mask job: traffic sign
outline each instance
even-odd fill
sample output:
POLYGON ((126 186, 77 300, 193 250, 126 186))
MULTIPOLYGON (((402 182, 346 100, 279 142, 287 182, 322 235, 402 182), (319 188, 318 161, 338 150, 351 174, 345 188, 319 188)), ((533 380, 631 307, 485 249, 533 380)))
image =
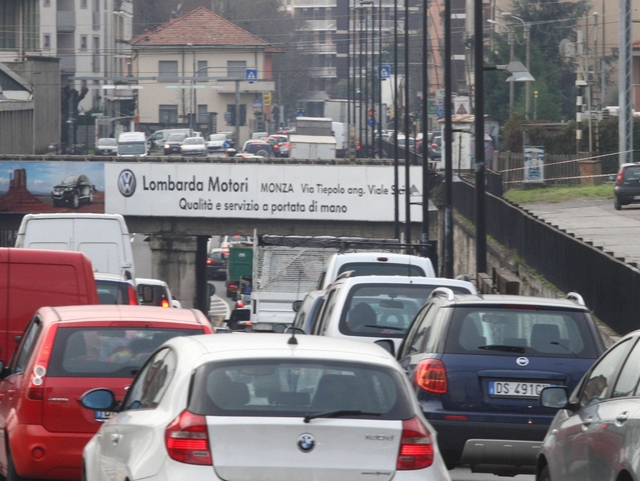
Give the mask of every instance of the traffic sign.
POLYGON ((245 73, 245 81, 252 83, 258 80, 258 70, 254 68, 246 68, 245 73))
POLYGON ((371 118, 376 117, 377 113, 375 109, 372 108, 368 110, 368 117, 371 118))
POLYGON ((374 127, 376 124, 376 119, 374 118, 369 118, 367 122, 367 125, 370 127, 374 127))
POLYGON ((390 78, 390 71, 391 69, 390 65, 381 65, 379 66, 378 67, 378 78, 381 80, 385 80, 390 78))

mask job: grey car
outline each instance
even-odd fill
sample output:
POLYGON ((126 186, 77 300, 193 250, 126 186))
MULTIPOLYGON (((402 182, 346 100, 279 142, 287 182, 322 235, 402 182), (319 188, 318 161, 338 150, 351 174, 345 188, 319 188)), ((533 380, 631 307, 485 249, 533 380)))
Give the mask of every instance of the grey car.
POLYGON ((634 203, 640 203, 640 163, 626 163, 621 166, 615 181, 614 188, 614 206, 616 210, 621 210, 622 206, 634 203))
POLYGON ((541 405, 558 410, 547 433, 538 456, 537 481, 634 480, 640 479, 640 466, 638 462, 638 434, 640 430, 640 350, 640 331, 635 331, 626 335, 604 353, 583 377, 580 383, 573 392, 563 386, 548 387, 542 390, 540 397, 541 405))
POLYGON ((432 160, 437 161, 441 160, 442 150, 442 136, 434 136, 430 141, 428 147, 429 158, 432 160))

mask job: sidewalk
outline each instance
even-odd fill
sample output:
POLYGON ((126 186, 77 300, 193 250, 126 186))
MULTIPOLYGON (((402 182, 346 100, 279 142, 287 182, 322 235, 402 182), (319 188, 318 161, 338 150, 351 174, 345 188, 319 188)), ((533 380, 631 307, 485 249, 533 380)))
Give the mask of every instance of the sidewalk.
POLYGON ((573 234, 578 238, 597 247, 602 246, 605 252, 610 253, 617 258, 635 267, 640 266, 640 205, 625 206, 620 212, 614 209, 612 200, 600 199, 579 199, 560 203, 550 204, 528 204, 520 206, 525 210, 557 228, 573 234))

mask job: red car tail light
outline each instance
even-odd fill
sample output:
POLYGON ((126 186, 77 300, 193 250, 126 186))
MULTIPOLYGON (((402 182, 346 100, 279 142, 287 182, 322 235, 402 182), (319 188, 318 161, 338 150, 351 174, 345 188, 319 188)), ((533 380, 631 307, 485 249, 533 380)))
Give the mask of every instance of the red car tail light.
POLYGON ((429 430, 417 416, 409 420, 403 421, 403 430, 397 464, 397 470, 414 470, 427 468, 432 465, 434 457, 434 448, 429 430))
POLYGON ((618 183, 622 183, 623 182, 624 170, 625 169, 620 169, 619 173, 618 174, 616 182, 618 183))
POLYGON ((181 414, 172 421, 167 427, 165 431, 165 443, 168 454, 171 459, 182 463, 200 465, 212 465, 212 458, 209 443, 206 420, 205 416, 193 414, 185 409, 181 414))
POLYGON ((56 332, 58 328, 51 327, 45 336, 37 357, 27 390, 27 399, 36 400, 40 401, 44 399, 44 379, 46 374, 56 332))
POLYGON ((206 264, 209 265, 213 264, 213 263, 212 259, 208 258, 206 261, 206 264))
POLYGON ((128 304, 131 305, 139 305, 138 296, 136 291, 134 287, 128 284, 127 288, 129 301, 128 304))
POLYGON ((428 392, 435 394, 446 394, 448 389, 445 365, 440 360, 432 359, 428 359, 426 360, 420 361, 416 367, 415 376, 415 381, 420 388, 428 392))
POLYGON ((163 298, 161 302, 161 307, 166 308, 170 308, 171 306, 170 302, 165 298, 163 298))

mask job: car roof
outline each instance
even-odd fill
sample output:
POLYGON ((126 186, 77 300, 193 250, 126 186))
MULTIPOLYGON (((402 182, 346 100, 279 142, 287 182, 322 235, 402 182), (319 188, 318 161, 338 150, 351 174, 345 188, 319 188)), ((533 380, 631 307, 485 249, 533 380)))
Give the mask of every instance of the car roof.
POLYGON ((94 278, 96 281, 100 280, 100 281, 123 282, 129 282, 124 275, 120 274, 111 273, 94 271, 94 278))
POLYGON ((302 358, 324 360, 338 360, 350 362, 366 362, 391 366, 397 366, 395 359, 385 350, 373 343, 337 338, 331 338, 323 336, 298 335, 273 333, 255 333, 247 334, 232 333, 215 336, 209 335, 199 335, 171 339, 169 343, 182 347, 183 352, 195 352, 195 346, 199 345, 200 354, 205 356, 202 362, 218 359, 277 358, 302 358), (289 343, 291 338, 295 339, 295 344, 289 343))
POLYGON ((492 294, 479 294, 475 295, 469 294, 454 294, 453 298, 447 299, 450 305, 462 306, 467 305, 490 304, 506 306, 537 306, 544 307, 569 308, 577 310, 588 311, 586 307, 573 300, 567 299, 563 299, 547 298, 530 296, 492 294))
POLYGON ((386 257, 390 261, 401 261, 406 264, 408 260, 414 260, 421 263, 430 261, 428 258, 412 255, 381 251, 372 251, 370 252, 349 252, 333 254, 338 258, 343 258, 347 257, 355 261, 362 260, 376 259, 380 257, 386 257))
POLYGON ((331 286, 342 285, 351 286, 361 284, 394 284, 405 285, 409 284, 445 287, 449 286, 469 288, 472 292, 476 290, 471 282, 454 279, 430 277, 412 276, 374 276, 367 276, 349 277, 341 278, 335 281, 331 286))
POLYGON ((116 322, 120 321, 159 322, 198 325, 204 325, 201 321, 206 318, 202 315, 198 316, 197 311, 190 309, 169 309, 161 307, 151 306, 116 305, 84 305, 82 306, 44 307, 39 310, 45 319, 49 319, 50 322, 76 322, 97 321, 116 322))
POLYGON ((166 287, 168 284, 164 281, 158 279, 144 278, 135 278, 136 284, 141 284, 154 285, 166 287))

